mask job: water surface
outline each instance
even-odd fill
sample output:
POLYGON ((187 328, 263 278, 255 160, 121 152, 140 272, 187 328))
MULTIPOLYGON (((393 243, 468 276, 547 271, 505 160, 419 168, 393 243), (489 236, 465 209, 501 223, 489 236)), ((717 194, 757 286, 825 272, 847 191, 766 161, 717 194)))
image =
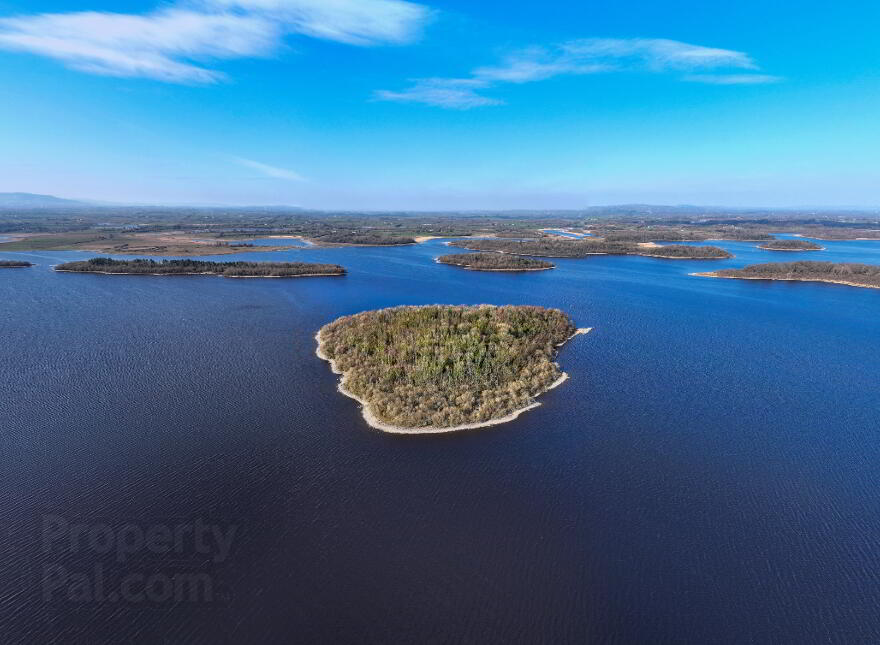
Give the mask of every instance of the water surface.
POLYGON ((717 280, 688 276, 689 272, 796 258, 880 263, 880 242, 823 242, 824 253, 772 253, 749 243, 719 243, 737 256, 722 262, 608 256, 556 261, 557 270, 525 273, 479 273, 433 263, 447 248, 438 241, 397 248, 312 248, 214 259, 335 262, 350 269, 346 278, 274 280, 54 274, 50 265, 90 255, 73 252, 1 253, 0 259, 26 259, 40 266, 0 274, 0 458, 3 464, 0 629, 6 642, 569 643, 864 643, 880 641, 880 412, 878 408, 880 291, 819 284, 717 280), (572 379, 541 398, 543 405, 509 424, 463 434, 415 437, 384 435, 365 425, 355 402, 337 393, 336 378, 314 354, 316 329, 341 315, 395 304, 533 304, 561 308, 594 333, 571 340, 558 359, 572 379), (239 529, 231 556, 216 565, 191 552, 179 557, 138 554, 127 561, 42 545, 40 522, 48 513, 92 523, 152 525, 199 518, 239 529), (214 604, 45 601, 40 578, 47 564, 88 571, 98 562, 113 576, 139 571, 208 570, 224 593, 214 604))

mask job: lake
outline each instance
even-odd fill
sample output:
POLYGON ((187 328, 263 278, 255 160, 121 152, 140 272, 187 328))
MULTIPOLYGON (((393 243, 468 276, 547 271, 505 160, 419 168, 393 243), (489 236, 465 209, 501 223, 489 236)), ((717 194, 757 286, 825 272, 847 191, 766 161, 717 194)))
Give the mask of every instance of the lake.
POLYGON ((737 257, 719 262, 604 256, 555 261, 557 270, 517 274, 472 272, 432 262, 448 248, 437 241, 397 248, 307 248, 213 259, 333 262, 348 267, 348 277, 278 280, 54 274, 50 265, 93 255, 74 252, 0 253, 0 258, 36 262, 35 268, 0 272, 0 453, 3 465, 0 630, 3 642, 334 643, 880 643, 880 332, 880 291, 833 285, 720 280, 688 276, 690 272, 801 258, 880 264, 880 242, 824 242, 821 253, 772 253, 750 243, 718 242, 737 257), (337 378, 315 354, 315 332, 336 317, 395 304, 530 304, 561 308, 593 333, 570 340, 558 357, 570 380, 540 398, 543 405, 508 424, 466 433, 415 437, 383 434, 365 425, 356 402, 336 392, 337 378), (207 575, 213 593, 183 602, 157 588, 179 572, 207 575), (158 575, 154 593, 112 600, 107 590, 134 576, 137 585, 158 575), (193 539, 203 524, 234 535, 229 549, 193 539), (79 573, 91 589, 74 588, 79 573))

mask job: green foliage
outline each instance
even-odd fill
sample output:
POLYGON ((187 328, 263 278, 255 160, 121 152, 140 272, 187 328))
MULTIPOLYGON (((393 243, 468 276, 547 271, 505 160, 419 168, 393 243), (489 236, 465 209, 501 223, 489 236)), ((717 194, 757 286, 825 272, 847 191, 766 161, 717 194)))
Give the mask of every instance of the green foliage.
POLYGON ((0 268, 25 268, 33 266, 33 264, 29 262, 21 261, 14 261, 0 260, 0 268))
POLYGON ((344 244, 377 246, 415 244, 415 238, 381 232, 360 231, 352 230, 352 231, 329 233, 312 238, 314 242, 330 244, 344 244))
POLYGON ((557 346, 576 332, 571 320, 559 310, 527 306, 451 306, 398 307, 343 317, 321 328, 320 337, 324 353, 346 374, 345 388, 369 403, 374 414, 383 422, 404 427, 447 427, 499 418, 528 405, 562 375, 553 361, 557 346))
POLYGON ((760 246, 760 248, 770 250, 784 250, 788 251, 809 250, 822 250, 821 246, 813 242, 805 240, 782 239, 778 240, 774 240, 760 246))
POLYGON ((337 265, 294 262, 294 263, 248 262, 217 262, 190 260, 170 260, 156 261, 148 259, 120 260, 100 257, 84 261, 78 261, 61 264, 56 267, 57 271, 166 275, 205 274, 218 275, 226 277, 292 277, 312 275, 345 275, 345 269, 337 265))
POLYGON ((880 266, 854 263, 842 263, 803 261, 787 263, 767 263, 752 265, 739 269, 727 269, 718 271, 717 275, 724 277, 801 280, 806 281, 841 281, 869 287, 880 287, 880 266))
POLYGON ((730 253, 720 247, 710 246, 666 245, 655 247, 644 248, 641 254, 656 257, 660 257, 678 259, 724 259, 733 257, 730 253))
POLYGON ((494 253, 467 253, 441 256, 436 260, 441 263, 454 265, 476 270, 493 271, 506 270, 510 271, 523 270, 552 269, 555 265, 549 262, 504 254, 494 253))

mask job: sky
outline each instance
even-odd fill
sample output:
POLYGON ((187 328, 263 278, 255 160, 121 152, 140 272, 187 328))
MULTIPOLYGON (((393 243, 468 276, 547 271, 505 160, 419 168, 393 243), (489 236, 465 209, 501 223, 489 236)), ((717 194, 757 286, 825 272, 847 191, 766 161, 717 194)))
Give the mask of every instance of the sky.
POLYGON ((544 1, 504 0, 166 0, 0 0, 0 192, 28 192, 123 203, 231 205, 288 205, 333 210, 557 209, 628 203, 795 207, 880 207, 880 40, 880 3, 869 1, 698 2, 689 0, 544 1))

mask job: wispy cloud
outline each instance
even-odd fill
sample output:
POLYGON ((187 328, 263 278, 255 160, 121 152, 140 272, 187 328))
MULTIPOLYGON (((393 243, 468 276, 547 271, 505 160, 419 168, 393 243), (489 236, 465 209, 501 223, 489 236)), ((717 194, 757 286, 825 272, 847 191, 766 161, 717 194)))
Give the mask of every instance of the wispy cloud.
POLYGON ((433 79, 417 79, 411 87, 398 92, 382 90, 376 92, 376 98, 380 100, 403 102, 414 102, 451 109, 468 109, 481 106, 502 104, 502 101, 487 97, 479 94, 478 90, 488 86, 488 82, 477 79, 445 79, 441 78, 433 79))
POLYGON ((743 85, 770 84, 780 82, 782 78, 777 76, 762 74, 694 74, 685 76, 683 80, 690 82, 702 83, 720 85, 743 85))
POLYGON ((127 77, 144 77, 174 83, 212 83, 222 79, 223 74, 204 65, 205 61, 271 56, 282 47, 285 35, 296 34, 354 45, 402 44, 415 40, 432 14, 428 7, 403 0, 185 0, 175 5, 144 14, 89 12, 45 14, 0 18, 0 49, 27 52, 60 60, 75 69, 91 73, 127 77))
POLYGON ((255 170, 268 177, 273 178, 299 182, 306 181, 304 177, 295 171, 266 164, 256 161, 239 157, 232 157, 232 160, 241 165, 255 170))
POLYGON ((531 47, 508 55, 498 65, 479 67, 467 79, 416 79, 411 87, 400 91, 381 90, 375 94, 379 100, 418 102, 442 107, 462 109, 503 103, 477 91, 505 83, 519 84, 544 80, 563 75, 580 75, 627 71, 686 74, 682 80, 720 84, 769 83, 779 79, 764 74, 743 72, 760 70, 749 54, 737 51, 707 47, 666 39, 581 39, 569 41, 552 47, 531 47), (719 70, 738 70, 737 74, 705 73, 719 70))

